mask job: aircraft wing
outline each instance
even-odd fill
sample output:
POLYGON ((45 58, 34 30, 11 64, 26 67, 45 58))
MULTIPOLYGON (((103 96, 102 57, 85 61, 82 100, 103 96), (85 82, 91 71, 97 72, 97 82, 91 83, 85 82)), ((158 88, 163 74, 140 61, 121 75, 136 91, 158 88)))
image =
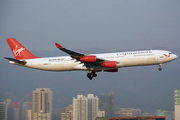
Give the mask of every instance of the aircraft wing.
MULTIPOLYGON (((63 47, 57 43, 55 43, 56 47, 64 52, 65 52, 71 56, 73 60, 74 59, 77 59, 78 60, 82 57, 87 56, 91 56, 89 55, 88 55, 76 52, 73 51, 65 48, 63 47)), ((105 60, 98 58, 96 58, 97 62, 101 63, 104 62, 105 62, 105 60)))
POLYGON ((70 55, 73 59, 79 58, 85 56, 84 54, 78 53, 70 50, 63 47, 57 43, 55 43, 56 47, 64 52, 65 52, 70 55))

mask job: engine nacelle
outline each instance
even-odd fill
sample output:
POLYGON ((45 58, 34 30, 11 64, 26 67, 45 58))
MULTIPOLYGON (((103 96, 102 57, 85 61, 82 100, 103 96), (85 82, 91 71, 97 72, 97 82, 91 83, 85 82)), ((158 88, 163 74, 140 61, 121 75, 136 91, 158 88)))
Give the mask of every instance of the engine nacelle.
POLYGON ((107 61, 109 62, 105 62, 101 63, 101 66, 104 67, 111 68, 115 68, 116 66, 116 61, 107 61))
POLYGON ((108 70, 104 70, 104 72, 118 72, 118 69, 110 69, 108 70))
POLYGON ((85 57, 81 57, 80 60, 82 62, 96 62, 96 56, 83 56, 85 57))

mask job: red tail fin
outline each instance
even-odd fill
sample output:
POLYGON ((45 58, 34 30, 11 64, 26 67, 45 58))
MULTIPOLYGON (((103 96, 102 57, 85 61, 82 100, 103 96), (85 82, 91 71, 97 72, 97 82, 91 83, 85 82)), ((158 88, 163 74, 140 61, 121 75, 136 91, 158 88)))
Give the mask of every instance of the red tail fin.
POLYGON ((40 58, 36 56, 31 53, 23 46, 14 38, 6 38, 7 41, 14 56, 17 60, 22 59, 29 59, 40 58))

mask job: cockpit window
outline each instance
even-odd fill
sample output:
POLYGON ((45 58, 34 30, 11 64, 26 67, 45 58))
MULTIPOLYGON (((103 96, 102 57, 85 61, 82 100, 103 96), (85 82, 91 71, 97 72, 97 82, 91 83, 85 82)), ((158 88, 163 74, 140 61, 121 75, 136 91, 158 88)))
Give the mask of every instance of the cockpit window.
POLYGON ((167 54, 171 54, 173 53, 169 53, 167 54))

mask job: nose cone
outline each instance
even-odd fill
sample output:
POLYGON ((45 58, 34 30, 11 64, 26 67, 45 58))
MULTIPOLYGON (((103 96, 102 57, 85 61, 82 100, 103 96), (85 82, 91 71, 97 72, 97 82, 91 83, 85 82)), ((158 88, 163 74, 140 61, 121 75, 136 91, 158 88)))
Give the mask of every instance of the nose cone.
POLYGON ((172 58, 173 60, 177 58, 178 56, 174 54, 173 53, 172 58))

